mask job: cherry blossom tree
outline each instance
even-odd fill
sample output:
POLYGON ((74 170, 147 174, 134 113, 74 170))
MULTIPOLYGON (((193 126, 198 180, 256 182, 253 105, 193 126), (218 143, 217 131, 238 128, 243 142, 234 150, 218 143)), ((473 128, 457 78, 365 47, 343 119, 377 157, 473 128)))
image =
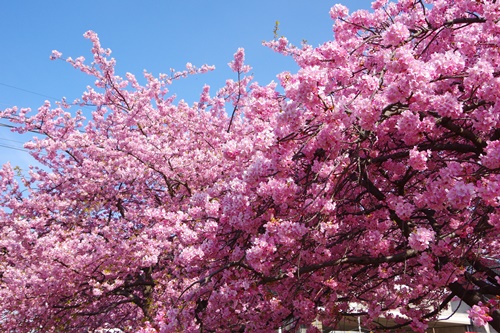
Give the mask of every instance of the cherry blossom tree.
MULTIPOLYGON (((25 145, 42 166, 32 168, 18 185, 11 165, 1 168, 0 283, 0 326, 4 332, 83 332, 115 327, 127 332, 274 332, 279 326, 290 330, 318 319, 330 328, 349 317, 360 317, 364 326, 376 330, 408 327, 421 332, 455 297, 472 307, 468 314, 476 325, 490 324, 500 332, 499 234, 500 230, 500 6, 495 0, 401 0, 397 3, 376 0, 371 11, 362 10, 349 14, 345 6, 335 5, 330 13, 335 22, 333 39, 317 47, 309 45, 293 46, 283 36, 265 44, 276 51, 294 58, 300 68, 296 73, 284 72, 278 75, 279 84, 258 85, 251 77, 240 48, 230 64, 236 75, 215 93, 206 85, 197 103, 189 105, 168 95, 171 80, 212 69, 188 65, 185 71, 157 77, 145 72, 144 84, 130 73, 120 78, 114 71, 115 62, 92 31, 84 35, 91 40, 93 60, 66 58, 72 66, 96 78, 95 87, 89 87, 77 104, 93 107, 90 116, 64 101, 52 106, 48 101, 36 111, 14 108, 0 112, 22 132, 33 131, 42 135, 25 145)), ((51 58, 63 57, 56 50, 51 58)))

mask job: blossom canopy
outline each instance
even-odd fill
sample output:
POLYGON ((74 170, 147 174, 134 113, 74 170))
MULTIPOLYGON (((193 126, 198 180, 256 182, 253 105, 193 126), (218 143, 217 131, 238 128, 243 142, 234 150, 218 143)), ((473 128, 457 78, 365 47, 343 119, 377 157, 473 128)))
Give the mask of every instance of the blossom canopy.
POLYGON ((500 3, 489 0, 401 0, 396 3, 376 0, 371 11, 361 10, 351 14, 340 4, 332 8, 334 38, 318 46, 292 46, 284 36, 264 44, 296 61, 299 71, 278 73, 278 82, 262 85, 252 80, 243 49, 238 49, 229 65, 236 73, 217 92, 205 85, 199 101, 190 105, 171 96, 168 89, 172 80, 214 69, 187 64, 186 70, 156 77, 146 72, 142 80, 129 73, 122 77, 115 73, 115 61, 92 30, 84 34, 92 42, 92 60, 65 58, 60 51, 52 51, 51 59, 63 59, 96 80, 75 103, 44 104, 35 112, 14 107, 0 112, 21 133, 29 131, 41 134, 25 145, 42 166, 33 168, 18 184, 13 168, 7 164, 0 171, 0 294, 3 332, 83 332, 112 328, 130 332, 273 332, 280 327, 290 330, 317 320, 334 329, 342 320, 357 317, 371 330, 395 329, 408 325, 420 333, 456 296, 471 307, 469 315, 475 325, 490 324, 500 332, 499 296, 500 218, 500 3), (92 106, 91 115, 74 109, 78 106, 92 106))

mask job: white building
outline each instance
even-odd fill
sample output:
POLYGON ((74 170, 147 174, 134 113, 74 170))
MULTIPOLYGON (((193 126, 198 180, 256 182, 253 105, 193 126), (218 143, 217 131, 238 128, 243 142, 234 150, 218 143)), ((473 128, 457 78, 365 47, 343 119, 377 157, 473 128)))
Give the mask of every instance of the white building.
MULTIPOLYGON (((449 306, 449 307, 442 311, 437 321, 429 323, 428 333, 496 333, 496 331, 488 325, 485 327, 480 327, 474 326, 468 316, 467 310, 471 308, 469 306, 460 301, 452 301, 449 306)), ((362 333, 371 332, 368 330, 363 328, 356 319, 350 318, 345 320, 336 327, 335 328, 323 327, 322 322, 315 322, 313 325, 320 329, 321 333, 362 333)), ((303 326, 297 330, 297 333, 306 333, 307 327, 303 326)), ((398 332, 406 331, 407 332, 412 332, 410 327, 405 327, 407 328, 397 329, 398 332)))

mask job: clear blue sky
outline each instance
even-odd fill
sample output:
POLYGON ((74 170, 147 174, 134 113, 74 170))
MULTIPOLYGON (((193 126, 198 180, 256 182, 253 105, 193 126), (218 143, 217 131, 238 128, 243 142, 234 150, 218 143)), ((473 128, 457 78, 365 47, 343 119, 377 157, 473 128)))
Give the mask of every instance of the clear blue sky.
MULTIPOLYGON (((64 57, 76 57, 82 55, 90 59, 90 42, 81 37, 86 30, 93 30, 98 33, 103 46, 112 50, 117 62, 118 75, 129 71, 139 77, 144 69, 154 74, 168 73, 171 68, 182 70, 188 61, 197 66, 207 64, 216 66, 216 71, 175 83, 170 90, 180 98, 190 102, 197 100, 202 86, 206 83, 212 86, 212 92, 222 86, 227 78, 234 78, 227 65, 238 46, 246 49, 246 62, 253 67, 254 79, 262 84, 272 81, 278 73, 284 70, 295 70, 294 62, 261 45, 262 41, 272 39, 275 22, 280 21, 279 34, 287 37, 292 42, 299 45, 302 39, 315 46, 333 38, 329 9, 339 1, 352 10, 363 8, 370 9, 370 0, 349 1, 345 0, 254 0, 250 1, 230 0, 142 0, 85 0, 21 0, 0 2, 0 38, 2 45, 0 56, 0 109, 13 106, 37 108, 47 99, 53 101, 65 96, 70 101, 78 97, 93 80, 79 72, 63 61, 50 61, 49 57, 53 48, 61 51, 64 57)), ((0 165, 8 161, 25 169, 28 163, 32 161, 28 153, 22 150, 22 141, 32 136, 18 137, 4 127, 0 127, 0 165)))

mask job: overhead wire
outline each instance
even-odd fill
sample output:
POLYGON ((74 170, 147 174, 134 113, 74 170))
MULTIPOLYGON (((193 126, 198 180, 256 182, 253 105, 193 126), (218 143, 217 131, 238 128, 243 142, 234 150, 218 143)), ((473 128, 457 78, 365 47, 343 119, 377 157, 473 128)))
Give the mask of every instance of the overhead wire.
POLYGON ((5 148, 22 151, 27 152, 28 152, 28 150, 18 145, 18 146, 8 143, 13 143, 22 145, 26 142, 23 142, 18 140, 14 140, 1 137, 0 136, 0 141, 8 142, 6 143, 0 143, 0 147, 5 148))
POLYGON ((0 147, 2 148, 13 149, 11 150, 16 150, 24 152, 30 152, 27 149, 23 148, 21 148, 13 146, 5 145, 0 143, 0 147))
POLYGON ((36 92, 26 89, 11 85, 0 82, 0 85, 28 93, 36 95, 43 97, 49 98, 55 100, 59 99, 45 94, 44 94, 36 92))
POLYGON ((15 140, 4 138, 0 138, 0 140, 2 140, 12 142, 23 144, 25 143, 22 141, 15 140))
MULTIPOLYGON (((27 93, 47 98, 54 100, 58 100, 55 97, 40 93, 27 89, 12 85, 1 82, 0 81, 0 85, 6 87, 17 90, 27 93)), ((30 151, 29 150, 11 145, 5 144, 0 143, 0 148, 2 148, 14 150, 28 153, 30 151)), ((3 123, 0 123, 0 127, 4 127, 14 129, 12 128, 16 128, 16 126, 3 123)), ((23 143, 23 142, 15 140, 6 139, 4 138, 0 138, 0 140, 8 141, 13 142, 23 143)), ((40 134, 38 131, 32 130, 27 131, 29 132, 39 134, 40 134)))

